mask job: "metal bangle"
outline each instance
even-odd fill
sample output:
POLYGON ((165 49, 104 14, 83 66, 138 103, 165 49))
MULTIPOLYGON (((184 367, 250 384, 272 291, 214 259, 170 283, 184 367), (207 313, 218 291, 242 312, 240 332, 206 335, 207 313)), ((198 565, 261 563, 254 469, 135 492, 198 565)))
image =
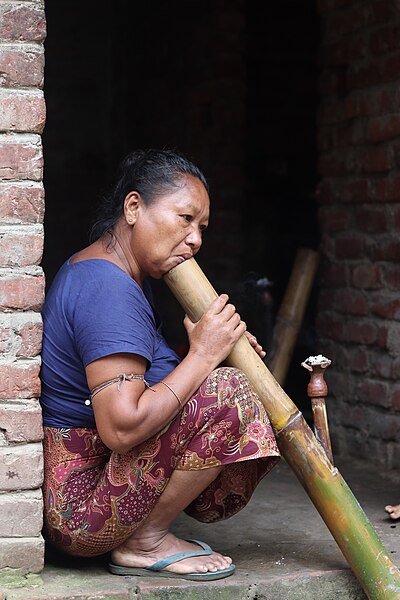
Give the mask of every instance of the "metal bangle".
POLYGON ((178 395, 169 384, 164 381, 160 381, 160 383, 161 383, 167 387, 173 394, 176 398, 181 408, 183 408, 183 405, 181 400, 178 395))

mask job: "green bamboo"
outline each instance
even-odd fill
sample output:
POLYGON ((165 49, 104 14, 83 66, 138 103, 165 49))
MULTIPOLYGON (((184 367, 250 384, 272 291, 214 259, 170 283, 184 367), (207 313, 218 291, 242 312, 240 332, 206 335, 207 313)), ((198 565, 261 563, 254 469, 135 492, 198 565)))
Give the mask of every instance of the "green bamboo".
MULTIPOLYGON (((296 406, 284 391, 258 355, 254 351, 243 334, 226 360, 227 364, 240 369, 246 374, 264 406, 274 430, 281 453, 294 472, 320 514, 360 583, 369 600, 398 600, 400 596, 400 572, 392 560, 358 502, 337 469, 329 461, 309 426, 296 406)), ((193 258, 177 266, 164 276, 165 281, 192 321, 197 322, 218 295, 193 258)))

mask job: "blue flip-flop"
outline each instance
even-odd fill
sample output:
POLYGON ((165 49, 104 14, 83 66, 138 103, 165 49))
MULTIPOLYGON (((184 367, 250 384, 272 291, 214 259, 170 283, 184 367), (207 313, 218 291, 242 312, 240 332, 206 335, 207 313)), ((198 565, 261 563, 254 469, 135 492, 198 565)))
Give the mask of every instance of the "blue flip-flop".
POLYGON ((160 577, 177 578, 198 581, 207 581, 221 579, 229 576, 233 574, 236 567, 232 563, 228 568, 218 571, 202 573, 193 573, 181 574, 172 572, 164 568, 174 563, 191 557, 211 555, 213 551, 209 545, 204 542, 197 540, 191 539, 186 541, 195 543, 203 549, 177 553, 169 556, 145 568, 126 567, 110 563, 108 565, 110 572, 117 575, 134 576, 160 577))

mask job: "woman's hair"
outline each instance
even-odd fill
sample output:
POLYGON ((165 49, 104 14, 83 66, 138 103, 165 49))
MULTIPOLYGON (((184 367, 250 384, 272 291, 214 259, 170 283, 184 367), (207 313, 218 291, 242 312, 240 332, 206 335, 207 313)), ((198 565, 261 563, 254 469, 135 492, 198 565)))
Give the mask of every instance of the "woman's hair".
POLYGON ((170 150, 162 150, 151 149, 147 150, 137 150, 128 154, 119 166, 116 182, 110 193, 104 197, 98 211, 98 215, 91 228, 89 241, 94 242, 107 232, 111 234, 114 227, 123 213, 125 198, 130 191, 137 191, 146 205, 150 204, 158 197, 166 194, 179 188, 185 176, 192 176, 198 178, 208 191, 208 185, 204 175, 199 168, 178 152, 170 150))

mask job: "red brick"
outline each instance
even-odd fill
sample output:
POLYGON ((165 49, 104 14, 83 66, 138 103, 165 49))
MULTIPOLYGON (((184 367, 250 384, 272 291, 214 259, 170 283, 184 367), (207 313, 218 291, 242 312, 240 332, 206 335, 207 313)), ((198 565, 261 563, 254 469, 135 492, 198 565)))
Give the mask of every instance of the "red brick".
POLYGON ((316 328, 320 336, 325 336, 333 340, 339 341, 343 340, 344 336, 345 323, 342 317, 333 314, 325 313, 320 312, 316 320, 316 328))
POLYGON ((360 400, 365 403, 388 408, 392 405, 392 402, 388 387, 386 383, 378 381, 365 379, 359 386, 357 395, 360 400))
POLYGON ((13 446, 0 447, 0 489, 3 491, 23 490, 40 488, 43 481, 43 459, 42 444, 38 441, 37 443, 25 444, 13 446))
POLYGON ((372 263, 367 263, 358 265, 353 268, 351 281, 354 287, 362 289, 380 289, 382 286, 382 276, 380 267, 376 264, 372 263))
POLYGON ((392 264, 390 265, 386 265, 381 267, 384 282, 389 289, 397 291, 400 291, 400 265, 396 264, 392 264))
POLYGON ((44 298, 45 284, 44 276, 39 269, 36 275, 31 275, 27 273, 7 272, 0 274, 0 310, 8 309, 25 310, 41 310, 44 298))
POLYGON ((396 230, 399 230, 400 228, 400 206, 396 207, 393 207, 392 211, 393 225, 396 230))
POLYGON ((400 240, 397 234, 392 234, 380 239, 375 238, 374 243, 368 247, 368 254, 371 260, 398 261, 400 261, 400 240))
POLYGON ((41 181, 43 174, 43 160, 41 138, 36 135, 15 134, 11 136, 5 135, 0 136, 0 179, 5 179, 9 180, 18 179, 30 179, 36 181, 41 181))
POLYGON ((400 46, 400 31, 398 25, 389 23, 384 26, 370 33, 369 50, 369 54, 376 56, 380 54, 385 54, 392 50, 397 50, 400 46))
POLYGON ((326 100, 322 100, 317 113, 317 122, 320 125, 328 125, 334 123, 340 123, 340 121, 343 121, 346 116, 345 108, 345 104, 337 100, 328 100, 324 99, 326 100))
POLYGON ((358 373, 366 373, 369 368, 369 358, 368 360, 369 355, 367 351, 361 348, 354 349, 349 349, 347 353, 348 357, 348 365, 351 370, 358 373))
POLYGON ((374 377, 388 379, 393 379, 393 358, 386 353, 371 353, 369 359, 369 368, 370 374, 374 377))
POLYGON ((336 288, 341 287, 345 287, 347 283, 348 279, 348 274, 349 268, 346 264, 340 263, 335 264, 329 263, 322 266, 321 270, 320 281, 320 286, 325 287, 331 287, 336 288))
POLYGON ((347 84, 350 91, 375 85, 381 83, 379 66, 377 61, 367 60, 363 60, 361 61, 356 61, 350 64, 347 73, 347 84))
POLYGON ((36 361, 31 360, 29 361, 20 361, 8 364, 0 364, 0 400, 5 399, 21 399, 39 397, 40 393, 40 381, 39 377, 40 363, 36 361))
POLYGON ((400 298, 393 298, 386 295, 382 295, 377 297, 370 301, 370 309, 372 313, 382 318, 391 319, 400 319, 400 298))
POLYGON ((400 202, 400 175, 396 175, 392 177, 386 177, 376 181, 371 187, 371 198, 378 201, 383 202, 400 202))
POLYGON ((394 162, 391 150, 388 146, 370 146, 357 150, 355 158, 355 164, 357 171, 364 173, 380 173, 390 171, 394 164, 394 162))
POLYGON ((3 517, 0 521, 0 538, 8 537, 12 538, 21 537, 25 538, 30 537, 37 537, 40 535, 43 522, 43 504, 42 495, 40 490, 33 491, 13 492, 0 494, 0 513, 3 517))
POLYGON ((3 42, 8 41, 33 41, 37 42, 44 41, 46 34, 46 24, 44 10, 36 6, 31 6, 26 4, 6 3, 0 6, 0 38, 3 42))
POLYGON ((386 115, 377 117, 370 120, 367 126, 367 133, 366 137, 368 141, 376 143, 396 138, 400 135, 400 115, 396 114, 386 115))
POLYGON ((371 233, 383 232, 387 230, 387 221, 385 211, 383 207, 362 206, 355 208, 354 217, 355 224, 361 231, 371 233))
POLYGON ((43 93, 38 90, 27 92, 3 89, 5 90, 0 90, 0 104, 2 108, 0 115, 0 131, 9 131, 24 132, 41 133, 44 127, 46 115, 46 108, 43 93))
POLYGON ((41 409, 38 402, 28 401, 24 403, 18 402, 8 403, 4 401, 0 403, 0 418, 1 428, 4 434, 7 443, 36 442, 42 440, 43 436, 42 417, 41 409))
POLYGON ((365 294, 360 291, 352 289, 345 289, 343 290, 337 290, 335 294, 334 309, 343 314, 364 316, 368 314, 368 303, 365 294))
POLYGON ((392 394, 391 398, 392 402, 392 406, 395 411, 400 411, 400 387, 397 387, 392 390, 392 394))
MULTIPOLYGON (((369 418, 366 421, 366 426, 364 427, 364 431, 373 432, 374 437, 378 438, 380 442, 385 441, 395 441, 398 436, 398 427, 397 418, 387 412, 382 414, 380 411, 379 415, 374 413, 368 414, 369 412, 365 412, 369 418)), ((387 390, 387 401, 383 404, 378 404, 378 406, 384 406, 388 408, 391 407, 390 390, 387 390)))
POLYGON ((372 345, 377 342, 378 334, 378 329, 373 321, 360 321, 352 320, 347 323, 344 329, 343 340, 349 342, 360 344, 372 345))
POLYGON ((331 310, 333 306, 336 290, 326 289, 322 289, 319 294, 318 301, 318 313, 324 313, 331 310))
POLYGON ((395 54, 389 55, 383 62, 382 66, 379 70, 380 80, 382 82, 394 81, 398 81, 398 77, 400 66, 400 53, 398 52, 395 54))
POLYGON ((322 233, 319 246, 319 251, 322 257, 332 260, 334 259, 334 240, 332 236, 326 233, 322 233))
POLYGON ((41 262, 43 250, 44 235, 41 226, 37 226, 34 231, 31 227, 23 226, 10 228, 0 226, 0 267, 7 267, 37 265, 41 262))
POLYGON ((396 112, 398 104, 396 98, 396 93, 392 88, 392 84, 380 85, 379 87, 372 89, 352 91, 348 96, 346 103, 348 105, 348 109, 346 113, 349 118, 353 118, 356 116, 362 116, 381 115, 387 113, 396 112))
POLYGON ((41 352, 42 342, 43 327, 42 323, 32 322, 31 323, 27 323, 21 327, 19 331, 20 341, 20 347, 15 355, 22 358, 31 358, 37 356, 41 352))
POLYGON ((347 203, 355 203, 364 202, 368 199, 369 193, 369 182, 364 178, 362 179, 356 179, 350 180, 346 182, 345 187, 342 194, 342 199, 347 203))
POLYGON ((360 115, 360 92, 354 92, 354 91, 346 95, 345 104, 345 111, 347 118, 352 119, 360 115))
POLYGON ((43 570, 44 564, 44 539, 40 536, 29 538, 0 538, 0 569, 18 569, 18 572, 25 573, 39 573, 43 570))
POLYGON ((348 227, 350 214, 348 208, 344 207, 335 206, 333 207, 322 207, 319 209, 318 218, 321 225, 321 230, 330 232, 341 231, 348 227))
POLYGON ((42 223, 44 216, 44 189, 41 183, 36 184, 32 182, 14 183, 0 182, 0 218, 3 223, 42 223))
POLYGON ((382 348, 380 349, 386 350, 388 349, 389 341, 389 332, 388 327, 384 326, 382 327, 378 327, 377 330, 376 343, 377 347, 382 348))
MULTIPOLYGON (((348 403, 341 403, 338 418, 339 423, 343 425, 348 427, 351 422, 351 427, 358 430, 362 430, 364 428, 366 419, 365 414, 365 408, 359 405, 352 405, 348 403)), ((346 391, 344 391, 344 395, 346 398, 346 391)), ((337 402, 335 402, 336 407, 337 402)))
POLYGON ((19 46, 16 45, 12 47, 0 46, 0 81, 3 87, 30 87, 43 88, 44 61, 44 54, 43 50, 35 46, 27 46, 29 45, 19 46))
POLYGON ((392 365, 391 376, 392 378, 397 380, 400 379, 400 357, 394 357, 393 360, 392 365))
POLYGON ((356 235, 350 235, 335 240, 335 254, 336 258, 341 259, 348 259, 365 258, 365 242, 364 238, 356 235))
POLYGON ((369 10, 367 12, 366 24, 375 28, 377 25, 382 24, 392 23, 394 20, 398 20, 399 15, 397 2, 387 2, 387 0, 373 0, 370 4, 369 10))
POLYGON ((328 384, 328 390, 329 396, 334 396, 340 401, 341 398, 347 398, 351 397, 351 391, 349 388, 349 382, 350 380, 347 373, 343 372, 343 370, 339 368, 331 370, 329 368, 326 375, 326 379, 328 384))
POLYGON ((386 347, 389 352, 392 356, 396 357, 400 355, 400 323, 392 322, 387 327, 386 347))
POLYGON ((359 5, 353 6, 349 2, 348 5, 343 7, 343 9, 332 12, 327 21, 325 28, 325 38, 329 39, 331 36, 340 37, 344 37, 350 33, 354 35, 357 31, 361 30, 367 19, 367 5, 359 5))
POLYGON ((365 132, 364 128, 358 120, 350 120, 345 123, 341 124, 337 127, 336 138, 335 136, 337 148, 339 152, 341 148, 347 146, 359 146, 365 143, 365 132))
POLYGON ((318 173, 321 177, 334 176, 340 176, 345 174, 348 172, 347 163, 349 150, 340 152, 340 154, 333 153, 329 153, 321 154, 318 159, 318 166, 317 164, 318 173))

